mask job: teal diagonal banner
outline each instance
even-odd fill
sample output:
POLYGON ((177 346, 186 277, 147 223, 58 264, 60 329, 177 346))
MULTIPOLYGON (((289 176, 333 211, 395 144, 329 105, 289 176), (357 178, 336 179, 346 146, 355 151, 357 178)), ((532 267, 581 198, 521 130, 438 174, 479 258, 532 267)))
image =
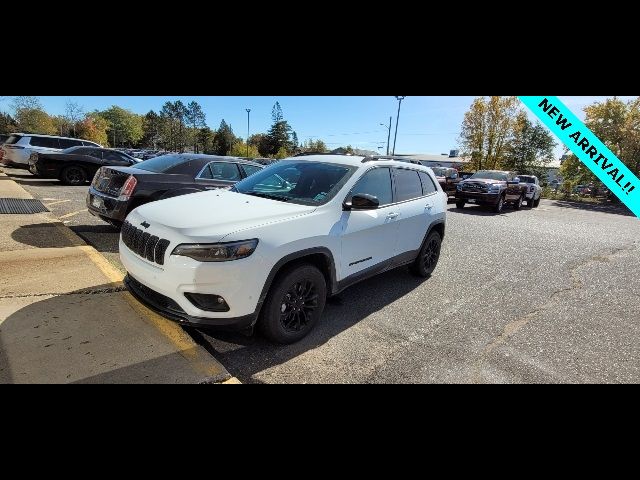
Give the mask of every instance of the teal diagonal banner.
POLYGON ((520 100, 558 137, 560 141, 570 149, 636 216, 640 217, 640 181, 623 162, 618 159, 556 96, 519 96, 520 100))

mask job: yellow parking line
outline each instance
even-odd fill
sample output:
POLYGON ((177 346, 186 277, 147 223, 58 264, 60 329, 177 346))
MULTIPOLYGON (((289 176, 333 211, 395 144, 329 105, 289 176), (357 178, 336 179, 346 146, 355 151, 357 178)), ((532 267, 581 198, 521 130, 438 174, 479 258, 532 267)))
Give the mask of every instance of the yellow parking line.
POLYGON ((44 205, 47 207, 47 208, 52 206, 57 205, 62 203, 71 202, 71 200, 60 200, 50 203, 44 205))
MULTIPOLYGON (((213 377, 221 374, 221 365, 210 357, 208 353, 204 355, 190 336, 182 329, 180 325, 161 316, 149 309, 134 298, 130 293, 126 292, 125 297, 130 306, 172 342, 182 356, 190 362, 196 370, 208 377, 213 377)), ((100 269, 110 282, 118 283, 123 281, 124 275, 112 265, 98 252, 93 247, 85 245, 80 247, 94 264, 100 269)))
POLYGON ((59 217, 59 219, 62 219, 69 218, 84 212, 88 210, 86 209, 82 209, 84 210, 81 210, 64 215, 59 217))

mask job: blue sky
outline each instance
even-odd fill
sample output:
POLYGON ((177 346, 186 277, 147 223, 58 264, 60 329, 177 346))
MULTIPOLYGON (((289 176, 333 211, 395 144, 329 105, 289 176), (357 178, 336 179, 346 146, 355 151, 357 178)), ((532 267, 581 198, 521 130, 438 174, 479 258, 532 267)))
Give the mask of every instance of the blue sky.
MULTIPOLYGON (((158 111, 164 102, 179 99, 186 103, 194 99, 201 104, 206 114, 208 126, 215 129, 223 118, 232 125, 237 136, 246 137, 247 129, 247 119, 246 108, 251 108, 251 133, 265 132, 271 124, 271 108, 276 101, 280 101, 285 117, 297 133, 300 141, 311 138, 324 140, 330 148, 349 145, 359 148, 383 152, 386 148, 387 130, 381 123, 388 123, 389 117, 393 117, 391 141, 392 145, 398 103, 393 96, 375 97, 311 97, 274 96, 270 97, 217 97, 207 96, 189 97, 167 96, 40 96, 40 100, 49 114, 63 114, 66 101, 70 99, 84 106, 85 110, 104 109, 112 105, 119 105, 142 115, 152 109, 158 111)), ((396 149, 396 153, 444 153, 457 147, 457 140, 464 114, 475 97, 471 96, 407 96, 402 103, 396 149)), ((560 96, 561 100, 576 114, 582 118, 582 109, 591 102, 604 100, 606 96, 560 96)), ((0 110, 7 110, 10 101, 6 98, 0 105, 0 110)), ((559 146, 557 152, 559 156, 562 150, 559 146)), ((635 97, 620 97, 627 100, 635 97)))

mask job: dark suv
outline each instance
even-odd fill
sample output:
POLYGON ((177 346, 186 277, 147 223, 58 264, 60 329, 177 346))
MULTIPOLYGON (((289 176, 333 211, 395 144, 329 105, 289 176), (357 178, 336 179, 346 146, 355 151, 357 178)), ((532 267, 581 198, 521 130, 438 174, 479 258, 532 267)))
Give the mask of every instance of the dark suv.
POLYGON ((506 203, 512 203, 515 209, 520 209, 526 197, 527 189, 527 183, 522 183, 514 172, 491 170, 481 170, 472 175, 471 177, 458 183, 457 190, 455 195, 457 208, 461 209, 464 208, 466 203, 485 205, 491 206, 497 214, 502 212, 503 208, 506 203))

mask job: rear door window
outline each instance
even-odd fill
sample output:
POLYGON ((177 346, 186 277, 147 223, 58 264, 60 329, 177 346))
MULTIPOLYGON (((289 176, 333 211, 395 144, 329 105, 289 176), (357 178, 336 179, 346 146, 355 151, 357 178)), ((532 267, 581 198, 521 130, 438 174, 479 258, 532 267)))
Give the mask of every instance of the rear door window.
POLYGON ((396 194, 396 201, 399 202, 412 200, 423 196, 422 185, 418 172, 413 170, 403 169, 396 168, 394 173, 396 194))
POLYGON ((60 147, 59 143, 58 138, 46 137, 34 137, 36 136, 30 138, 30 145, 32 146, 44 148, 59 149, 60 147))

